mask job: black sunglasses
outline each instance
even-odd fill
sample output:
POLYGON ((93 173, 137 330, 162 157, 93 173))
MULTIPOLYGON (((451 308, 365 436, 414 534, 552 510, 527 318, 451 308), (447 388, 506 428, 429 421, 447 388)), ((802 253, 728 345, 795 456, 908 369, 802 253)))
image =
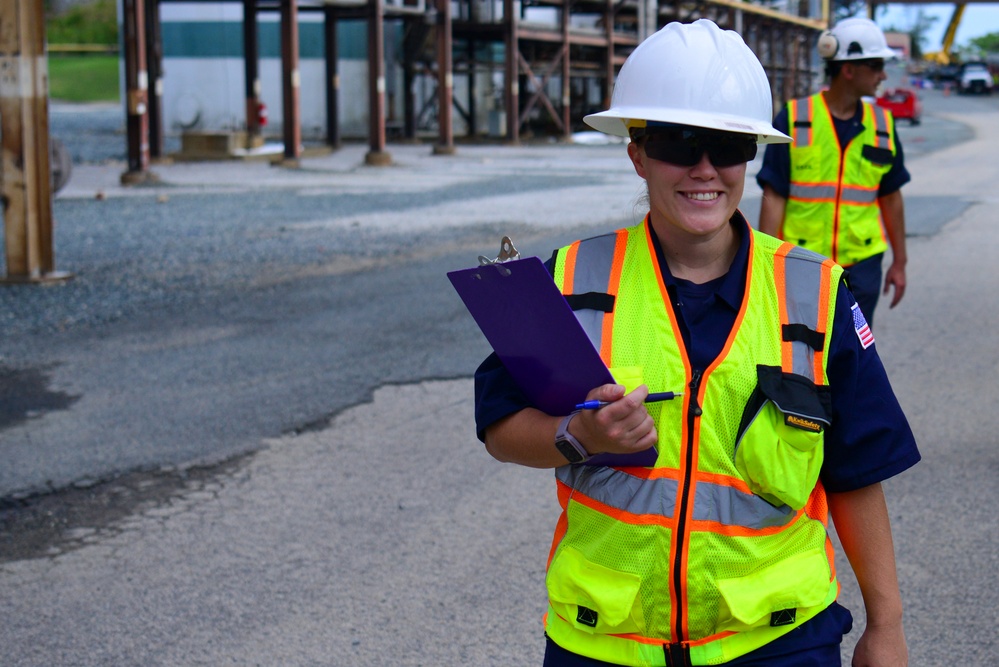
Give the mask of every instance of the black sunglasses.
POLYGON ((710 163, 716 167, 728 167, 753 160, 757 153, 756 135, 677 128, 668 129, 657 129, 644 134, 645 140, 644 147, 647 157, 679 166, 691 167, 699 163, 703 155, 707 153, 710 163))
POLYGON ((882 72, 885 68, 885 61, 882 59, 863 59, 855 61, 855 64, 863 66, 870 69, 875 72, 882 72))

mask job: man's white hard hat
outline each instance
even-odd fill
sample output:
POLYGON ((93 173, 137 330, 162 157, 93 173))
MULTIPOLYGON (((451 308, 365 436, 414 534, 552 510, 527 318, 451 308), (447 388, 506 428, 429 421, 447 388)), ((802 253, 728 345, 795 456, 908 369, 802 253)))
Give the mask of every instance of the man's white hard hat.
POLYGON ((651 122, 676 124, 755 135, 759 143, 788 143, 792 139, 772 127, 773 102, 769 82, 760 62, 737 32, 720 28, 710 20, 701 19, 690 24, 670 23, 638 45, 623 65, 615 81, 610 110, 584 116, 584 121, 595 130, 617 136, 628 137, 630 128, 644 127, 651 122))
POLYGON ((826 60, 841 61, 868 59, 893 59, 897 54, 888 47, 885 35, 871 19, 857 17, 842 20, 831 29, 821 34, 818 41, 818 51, 820 56, 826 60))

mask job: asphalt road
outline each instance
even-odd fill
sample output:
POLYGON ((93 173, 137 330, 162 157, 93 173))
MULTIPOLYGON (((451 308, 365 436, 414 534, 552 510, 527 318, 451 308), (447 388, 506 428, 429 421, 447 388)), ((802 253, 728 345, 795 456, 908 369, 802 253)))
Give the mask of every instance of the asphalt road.
MULTIPOLYGON (((116 185, 121 163, 80 164, 57 202, 57 266, 76 275, 66 285, 0 289, 0 570, 0 638, 4 665, 540 665, 544 562, 556 513, 552 474, 494 463, 473 437, 470 375, 488 349, 444 275, 498 249, 499 236, 510 232, 522 253, 542 255, 572 238, 632 221, 639 187, 618 146, 462 147, 454 157, 429 157, 429 146, 392 146, 396 167, 363 168, 363 146, 306 161, 299 171, 252 164, 158 166, 161 187, 124 189, 116 185)), ((879 311, 878 346, 925 455, 921 465, 888 483, 913 665, 998 664, 993 574, 996 568, 997 385, 999 354, 995 346, 998 233, 991 214, 996 204, 997 101, 923 92, 929 114, 918 127, 900 127, 914 181, 905 189, 910 233, 909 293, 899 309, 879 311)), ((844 599, 862 625, 862 603, 843 561, 844 599)), ((744 209, 751 219, 758 208, 758 190, 749 178, 744 209)))

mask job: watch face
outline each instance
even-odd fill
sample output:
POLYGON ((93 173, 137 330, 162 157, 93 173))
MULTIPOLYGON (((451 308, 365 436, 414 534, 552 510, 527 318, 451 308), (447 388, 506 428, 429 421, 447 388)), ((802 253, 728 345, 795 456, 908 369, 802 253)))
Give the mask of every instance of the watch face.
POLYGON ((583 457, 569 441, 561 439, 555 441, 556 447, 563 456, 571 463, 577 463, 582 461, 583 457))

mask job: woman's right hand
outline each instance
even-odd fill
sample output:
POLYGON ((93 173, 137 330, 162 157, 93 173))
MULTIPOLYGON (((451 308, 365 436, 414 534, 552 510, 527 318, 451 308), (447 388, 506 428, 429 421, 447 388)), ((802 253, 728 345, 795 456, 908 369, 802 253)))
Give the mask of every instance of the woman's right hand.
POLYGON ((644 384, 626 395, 624 386, 616 384, 606 384, 591 390, 585 399, 609 402, 606 406, 593 410, 584 410, 570 422, 570 431, 591 454, 606 453, 626 454, 644 451, 656 444, 658 436, 653 420, 643 403, 650 391, 644 384))

